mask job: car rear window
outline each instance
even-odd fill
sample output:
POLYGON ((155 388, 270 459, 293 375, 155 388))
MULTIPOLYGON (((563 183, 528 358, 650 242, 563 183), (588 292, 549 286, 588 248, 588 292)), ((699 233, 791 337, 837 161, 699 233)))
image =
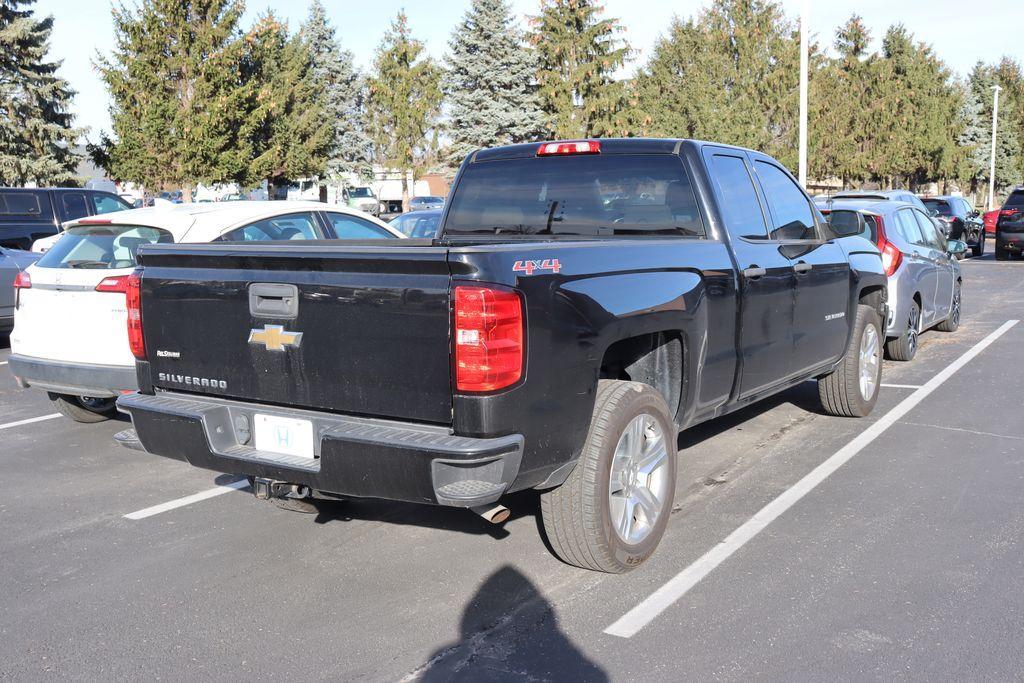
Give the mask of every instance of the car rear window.
POLYGON ((520 235, 634 236, 703 236, 705 232, 690 181, 680 159, 673 155, 572 155, 479 162, 467 165, 451 198, 451 206, 444 228, 445 235, 500 235, 505 238, 520 235))
POLYGON ((949 202, 944 200, 930 199, 924 199, 923 202, 927 208, 937 211, 940 216, 953 216, 953 210, 949 202))
POLYGON ((428 213, 414 213, 404 214, 392 220, 389 224, 410 238, 421 238, 434 237, 436 233, 438 223, 440 216, 440 212, 430 212, 428 213))
POLYGON ((1011 193, 1006 202, 1004 208, 1011 209, 1024 209, 1024 191, 1017 190, 1011 193))
POLYGON ((0 215, 24 215, 37 216, 41 215, 42 210, 38 195, 30 192, 0 192, 0 215))
POLYGON ((47 268, 118 269, 134 267, 138 248, 145 244, 174 242, 171 233, 161 229, 147 226, 105 225, 82 225, 68 228, 57 242, 37 261, 37 266, 47 268))

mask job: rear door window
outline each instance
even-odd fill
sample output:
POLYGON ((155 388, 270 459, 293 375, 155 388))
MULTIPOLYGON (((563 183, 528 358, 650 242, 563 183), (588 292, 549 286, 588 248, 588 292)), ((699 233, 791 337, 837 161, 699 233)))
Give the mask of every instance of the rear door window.
POLYGON ((62 192, 58 194, 60 195, 65 220, 74 220, 89 215, 89 211, 84 193, 73 192, 62 192))
POLYGON ((84 225, 68 228, 61 237, 36 263, 37 267, 80 269, 119 269, 135 267, 138 248, 145 244, 174 242, 171 233, 161 229, 147 226, 119 225, 105 225, 84 225))
POLYGON ((766 240, 768 234, 763 212, 754 185, 743 158, 730 155, 715 154, 713 158, 715 180, 721 195, 721 204, 724 219, 730 234, 737 237, 766 240))
POLYGON ((316 223, 314 216, 311 212, 304 212, 272 217, 254 222, 226 233, 217 239, 218 242, 229 241, 276 241, 309 240, 322 239, 323 235, 316 223))
POLYGON ((383 228, 361 218, 337 212, 328 212, 327 216, 337 239, 363 239, 394 238, 395 236, 383 228))
POLYGON ((896 214, 897 230, 902 237, 910 244, 921 245, 927 246, 928 244, 913 214, 913 209, 901 209, 896 214))
POLYGON ((29 216, 42 216, 42 208, 38 194, 31 192, 5 191, 0 193, 0 215, 29 216))
POLYGON ((773 228, 770 234, 772 239, 783 240, 817 239, 816 226, 810 202, 794 181, 783 171, 775 165, 756 159, 754 166, 773 217, 773 228))
POLYGON ((444 226, 446 235, 500 235, 507 238, 522 235, 631 236, 703 236, 704 229, 690 181, 680 158, 675 155, 594 154, 522 158, 471 163, 464 168, 444 226))
POLYGON ((945 251, 947 246, 945 237, 940 235, 938 228, 932 220, 927 216, 919 211, 912 211, 913 215, 916 220, 927 245, 941 251, 945 251))

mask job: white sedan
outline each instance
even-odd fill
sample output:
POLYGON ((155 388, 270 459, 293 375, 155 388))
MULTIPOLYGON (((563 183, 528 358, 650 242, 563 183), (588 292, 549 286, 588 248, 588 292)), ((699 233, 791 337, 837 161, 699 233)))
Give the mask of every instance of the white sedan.
POLYGON ((156 243, 336 239, 400 239, 406 236, 377 218, 354 209, 314 202, 251 202, 247 201, 159 206, 88 217, 70 223, 40 259, 19 275, 15 283, 16 307, 9 366, 21 386, 45 389, 59 412, 80 422, 97 422, 108 418, 114 412, 117 395, 137 388, 133 356, 128 343, 126 297, 139 246, 156 243))

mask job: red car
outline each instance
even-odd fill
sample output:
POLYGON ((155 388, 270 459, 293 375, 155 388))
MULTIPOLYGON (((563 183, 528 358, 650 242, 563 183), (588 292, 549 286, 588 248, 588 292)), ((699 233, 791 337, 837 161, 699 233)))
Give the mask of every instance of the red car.
POLYGON ((983 213, 984 228, 987 235, 995 235, 998 218, 1000 214, 1000 210, 997 209, 983 213))

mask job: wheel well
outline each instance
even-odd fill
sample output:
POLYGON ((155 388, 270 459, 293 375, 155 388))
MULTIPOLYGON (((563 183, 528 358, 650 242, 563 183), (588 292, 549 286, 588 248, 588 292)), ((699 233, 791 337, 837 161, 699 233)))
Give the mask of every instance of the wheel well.
POLYGON ((647 384, 655 388, 665 399, 670 411, 678 418, 683 406, 684 366, 685 347, 681 334, 672 330, 640 335, 615 342, 606 351, 602 359, 599 378, 636 381, 647 384))
POLYGON ((922 300, 921 296, 919 292, 915 292, 913 296, 913 300, 918 304, 920 310, 923 306, 922 300))

